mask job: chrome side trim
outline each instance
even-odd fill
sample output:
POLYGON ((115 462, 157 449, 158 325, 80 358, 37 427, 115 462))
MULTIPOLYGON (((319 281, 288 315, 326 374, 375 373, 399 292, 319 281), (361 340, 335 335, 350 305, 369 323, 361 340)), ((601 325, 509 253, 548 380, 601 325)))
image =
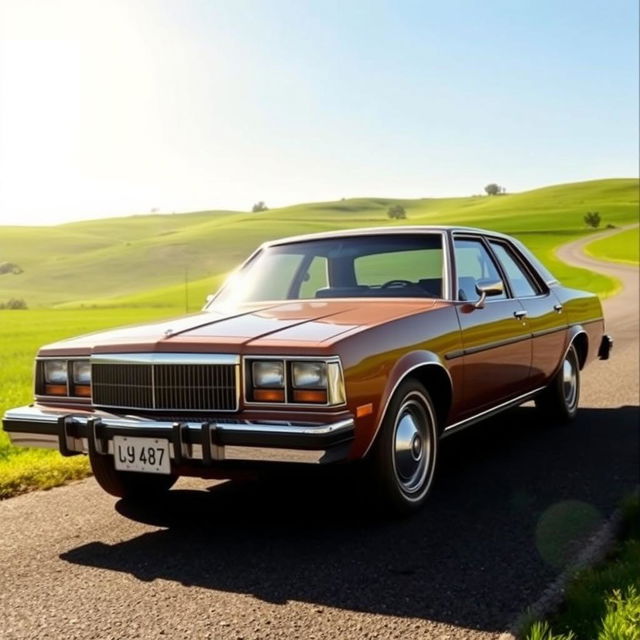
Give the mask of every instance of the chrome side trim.
POLYGON ((446 427, 441 437, 445 437, 474 424, 482 420, 486 419, 503 411, 523 403, 531 399, 546 388, 543 386, 507 401, 485 410, 475 415, 453 424, 446 427))
POLYGON ((542 330, 534 331, 532 334, 534 338, 543 336, 563 331, 567 332, 567 326, 563 325, 561 326, 542 330))
POLYGON ((115 353, 95 354, 90 356, 91 363, 102 364, 139 364, 143 365, 156 364, 174 364, 197 365, 207 364, 236 365, 240 364, 240 356, 235 354, 224 354, 186 353, 169 352, 165 353, 115 353))
POLYGON ((604 318, 602 315, 601 317, 584 320, 568 324, 569 327, 574 327, 578 326, 579 327, 588 324, 590 324, 598 322, 604 322, 604 318))
MULTIPOLYGON (((531 334, 527 334, 525 335, 492 342, 477 346, 451 352, 445 354, 445 359, 449 360, 466 355, 471 355, 495 348, 508 345, 513 344, 531 339, 531 334)), ((564 326, 560 329, 565 330, 564 326)))

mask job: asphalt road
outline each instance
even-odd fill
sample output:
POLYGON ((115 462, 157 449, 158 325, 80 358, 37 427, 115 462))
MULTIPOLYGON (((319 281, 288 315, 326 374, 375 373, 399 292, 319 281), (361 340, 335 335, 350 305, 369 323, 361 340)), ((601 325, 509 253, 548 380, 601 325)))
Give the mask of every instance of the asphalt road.
MULTIPOLYGON (((618 498, 638 483, 638 268, 596 265, 624 280, 625 290, 605 304, 609 331, 617 338, 613 359, 595 363, 584 374, 580 417, 570 426, 541 425, 533 407, 522 407, 446 440, 434 492, 426 509, 410 520, 386 522, 374 519, 354 500, 349 479, 317 475, 305 482, 267 485, 180 481, 165 503, 132 510, 101 492, 92 479, 61 488, 17 497, 0 503, 0 638, 248 638, 433 638, 496 638, 525 606, 536 600, 590 531, 615 508, 618 498)), ((563 249, 563 258, 594 267, 580 254, 580 243, 563 249)))

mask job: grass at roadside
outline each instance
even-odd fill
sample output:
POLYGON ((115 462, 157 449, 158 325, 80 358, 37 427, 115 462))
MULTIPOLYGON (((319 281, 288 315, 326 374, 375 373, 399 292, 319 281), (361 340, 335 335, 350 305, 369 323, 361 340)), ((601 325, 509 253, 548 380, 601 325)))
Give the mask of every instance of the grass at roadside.
MULTIPOLYGON (((99 310, 26 310, 0 311, 0 416, 7 409, 29 403, 33 397, 32 380, 33 359, 38 348, 45 343, 121 324, 129 324, 169 316, 168 309, 140 309, 99 310)), ((89 474, 89 468, 85 457, 62 458, 56 451, 41 449, 24 449, 11 446, 8 436, 0 428, 0 499, 35 488, 48 488, 89 474)))
POLYGON ((637 493, 626 501, 623 507, 625 514, 625 524, 620 541, 608 560, 595 567, 579 572, 566 591, 565 602, 560 612, 547 621, 534 622, 526 635, 527 640, 640 640, 640 575, 638 571, 640 564, 640 499, 637 493))
POLYGON ((585 248, 586 253, 596 258, 638 265, 640 261, 640 229, 636 227, 590 243, 585 248))

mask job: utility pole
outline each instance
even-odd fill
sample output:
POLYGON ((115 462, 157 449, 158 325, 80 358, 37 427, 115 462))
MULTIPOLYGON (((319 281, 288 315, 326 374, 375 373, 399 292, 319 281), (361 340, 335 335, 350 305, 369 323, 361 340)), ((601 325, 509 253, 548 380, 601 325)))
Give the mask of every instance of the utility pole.
POLYGON ((185 313, 189 313, 189 309, 188 286, 188 279, 189 273, 188 266, 185 267, 184 276, 185 299, 185 313))

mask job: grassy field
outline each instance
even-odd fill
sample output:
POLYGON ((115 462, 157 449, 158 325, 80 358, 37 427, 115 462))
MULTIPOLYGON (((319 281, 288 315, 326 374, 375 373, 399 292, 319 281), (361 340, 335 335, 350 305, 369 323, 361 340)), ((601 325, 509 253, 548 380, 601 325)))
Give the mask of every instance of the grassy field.
POLYGON ((505 196, 403 200, 364 198, 292 206, 258 213, 205 212, 177 215, 155 215, 88 221, 51 227, 0 227, 0 261, 16 263, 23 273, 0 275, 0 301, 13 297, 25 299, 30 308, 59 306, 100 305, 184 305, 184 281, 187 274, 190 282, 190 308, 196 308, 218 280, 262 241, 295 234, 354 227, 406 224, 458 224, 484 227, 514 234, 538 251, 563 280, 578 287, 582 282, 604 294, 616 287, 611 280, 602 277, 593 279, 589 272, 565 267, 551 256, 554 247, 588 232, 584 227, 583 216, 587 210, 599 210, 604 223, 627 224, 637 220, 638 180, 612 179, 554 186, 505 196), (398 203, 406 208, 407 221, 390 221, 385 214, 389 206, 398 203))
MULTIPOLYGON (((135 323, 167 316, 167 309, 145 309, 91 310, 76 311, 66 310, 0 310, 0 416, 7 409, 29 403, 33 398, 32 385, 33 360, 38 348, 43 344, 74 335, 91 332, 118 324, 135 323)), ((45 488, 57 485, 68 480, 86 476, 90 471, 85 457, 64 458, 52 450, 15 448, 10 445, 8 436, 0 428, 0 498, 8 497, 34 487, 45 488)))
MULTIPOLYGON (((55 340, 108 327, 166 317, 201 308, 207 294, 215 290, 229 270, 239 263, 262 241, 289 235, 333 229, 405 224, 457 224, 484 227, 514 234, 526 243, 564 284, 606 295, 614 293, 619 283, 608 277, 561 263, 554 254, 556 247, 588 233, 581 218, 587 210, 598 210, 606 223, 621 225, 636 221, 638 206, 638 179, 613 179, 548 187, 532 191, 496 197, 402 200, 363 198, 292 206, 258 214, 234 212, 200 212, 178 215, 154 215, 87 221, 50 227, 0 227, 0 262, 16 263, 23 272, 0 274, 0 303, 12 297, 26 300, 29 310, 0 311, 0 411, 29 402, 32 395, 32 361, 38 347, 55 340), (391 204, 401 204, 407 211, 407 221, 390 221, 385 214, 391 204)), ((0 498, 36 486, 50 486, 87 473, 86 462, 80 458, 62 459, 56 452, 14 449, 0 428, 0 498)))
POLYGON ((638 265, 640 261, 640 230, 636 227, 596 241, 587 245, 586 252, 594 257, 609 260, 638 265))
POLYGON ((637 493, 625 501, 624 508, 626 525, 623 529, 621 540, 609 558, 599 565, 579 572, 567 588, 564 604, 559 612, 549 620, 533 622, 526 635, 526 640, 638 640, 640 636, 640 576, 638 572, 640 565, 640 501, 637 493))

